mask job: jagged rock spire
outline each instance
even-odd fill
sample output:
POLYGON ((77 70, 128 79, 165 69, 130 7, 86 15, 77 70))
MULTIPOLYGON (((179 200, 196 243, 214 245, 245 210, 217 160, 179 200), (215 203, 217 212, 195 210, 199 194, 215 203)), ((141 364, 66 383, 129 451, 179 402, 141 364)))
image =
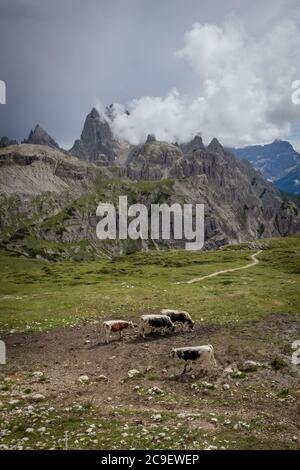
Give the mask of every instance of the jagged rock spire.
POLYGON ((192 140, 186 143, 180 145, 181 148, 184 154, 187 154, 194 151, 199 150, 204 150, 205 148, 204 144, 203 143, 202 138, 198 133, 192 140))
POLYGON ((155 134, 148 134, 146 141, 146 143, 155 142, 156 140, 155 134))
POLYGON ((217 138, 213 138, 211 142, 209 144, 207 148, 209 151, 220 154, 220 155, 224 155, 225 154, 225 150, 218 140, 217 138))
POLYGON ((86 117, 82 133, 80 139, 76 140, 69 152, 79 158, 90 161, 96 161, 101 155, 105 155, 111 161, 115 159, 114 141, 111 129, 107 118, 99 113, 99 112, 94 106, 91 111, 86 117))
POLYGON ((48 133, 47 133, 38 123, 34 129, 35 130, 31 130, 27 139, 26 139, 21 143, 30 144, 34 144, 45 145, 54 148, 59 148, 59 146, 52 137, 50 137, 48 133))

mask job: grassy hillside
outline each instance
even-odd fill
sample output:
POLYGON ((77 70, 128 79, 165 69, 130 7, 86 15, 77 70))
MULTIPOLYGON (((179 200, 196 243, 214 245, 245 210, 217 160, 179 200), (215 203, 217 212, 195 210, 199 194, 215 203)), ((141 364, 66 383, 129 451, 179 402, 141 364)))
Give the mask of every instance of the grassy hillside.
POLYGON ((188 311, 197 319, 214 323, 241 322, 251 319, 259 319, 270 313, 297 313, 300 309, 299 275, 300 271, 300 236, 263 240, 263 251, 259 256, 260 264, 247 270, 228 273, 190 285, 176 283, 224 269, 242 266, 248 263, 250 255, 257 251, 257 246, 250 243, 225 247, 221 250, 200 252, 174 251, 163 251, 139 252, 109 261, 62 262, 56 263, 14 255, 5 251, 0 252, 0 329, 35 330, 41 330, 61 326, 72 325, 83 319, 116 317, 127 318, 134 318, 145 312, 154 312, 167 307, 182 308, 188 311))

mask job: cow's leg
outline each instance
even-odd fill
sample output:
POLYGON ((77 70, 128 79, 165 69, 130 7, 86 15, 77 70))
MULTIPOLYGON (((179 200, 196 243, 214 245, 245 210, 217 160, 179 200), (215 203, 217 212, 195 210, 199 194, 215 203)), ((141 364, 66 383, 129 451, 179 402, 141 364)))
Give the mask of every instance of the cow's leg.
POLYGON ((140 337, 141 335, 144 339, 145 337, 145 331, 143 323, 140 327, 140 337))
POLYGON ((105 331, 105 339, 107 344, 109 343, 110 329, 111 328, 106 328, 105 331))
POLYGON ((215 367, 217 367, 217 363, 215 357, 214 356, 214 352, 212 352, 211 361, 212 365, 215 367))
POLYGON ((121 330, 119 330, 119 339, 122 339, 123 335, 123 331, 121 330))
POLYGON ((188 361, 186 361, 185 364, 182 374, 186 373, 188 365, 188 361))

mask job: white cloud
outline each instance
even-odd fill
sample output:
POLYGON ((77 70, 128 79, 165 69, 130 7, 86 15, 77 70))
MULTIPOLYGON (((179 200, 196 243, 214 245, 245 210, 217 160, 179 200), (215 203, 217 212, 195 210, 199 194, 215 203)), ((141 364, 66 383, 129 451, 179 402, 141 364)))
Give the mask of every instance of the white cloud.
POLYGON ((187 141, 200 131, 206 141, 216 135, 225 145, 240 145, 270 141, 276 138, 287 138, 295 122, 299 121, 300 113, 300 106, 296 106, 291 103, 291 86, 293 81, 300 78, 299 73, 300 51, 299 45, 300 27, 296 20, 283 20, 274 26, 271 30, 256 38, 250 36, 238 19, 230 17, 221 28, 213 24, 194 24, 191 30, 185 34, 183 48, 175 53, 177 57, 188 64, 187 73, 197 74, 199 87, 186 96, 176 89, 171 90, 166 97, 144 96, 127 104, 131 115, 124 114, 124 108, 118 105, 113 124, 113 131, 119 138, 123 138, 134 144, 144 141, 148 133, 155 133, 158 139, 170 141, 187 141))

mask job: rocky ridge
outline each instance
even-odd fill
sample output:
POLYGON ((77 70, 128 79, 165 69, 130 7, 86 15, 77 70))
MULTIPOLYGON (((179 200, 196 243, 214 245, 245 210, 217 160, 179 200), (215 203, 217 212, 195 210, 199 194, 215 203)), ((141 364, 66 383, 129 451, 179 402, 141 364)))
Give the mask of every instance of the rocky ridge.
MULTIPOLYGON (((299 211, 291 201, 283 201, 278 190, 246 161, 237 159, 214 138, 206 148, 200 136, 196 136, 191 142, 181 145, 158 141, 150 134, 144 144, 134 146, 115 140, 107 120, 100 116, 98 111, 93 109, 87 118, 81 138, 77 145, 84 153, 77 153, 80 158, 62 151, 55 146, 31 144, 11 145, 0 149, 0 197, 2 205, 0 224, 2 231, 1 240, 5 245, 28 252, 28 240, 37 239, 41 245, 56 244, 62 252, 72 245, 72 250, 92 250, 94 255, 110 255, 137 249, 158 248, 160 244, 180 248, 184 247, 183 242, 174 240, 156 243, 149 239, 148 244, 130 241, 102 243, 98 240, 95 231, 97 220, 95 213, 99 201, 117 203, 119 195, 128 195, 129 203, 144 203, 148 208, 155 203, 205 203, 205 248, 214 248, 225 244, 266 237, 300 233, 300 220, 299 211)), ((28 141, 40 136, 42 142, 56 142, 38 126, 28 141)), ((47 257, 45 250, 37 253, 47 257)))

